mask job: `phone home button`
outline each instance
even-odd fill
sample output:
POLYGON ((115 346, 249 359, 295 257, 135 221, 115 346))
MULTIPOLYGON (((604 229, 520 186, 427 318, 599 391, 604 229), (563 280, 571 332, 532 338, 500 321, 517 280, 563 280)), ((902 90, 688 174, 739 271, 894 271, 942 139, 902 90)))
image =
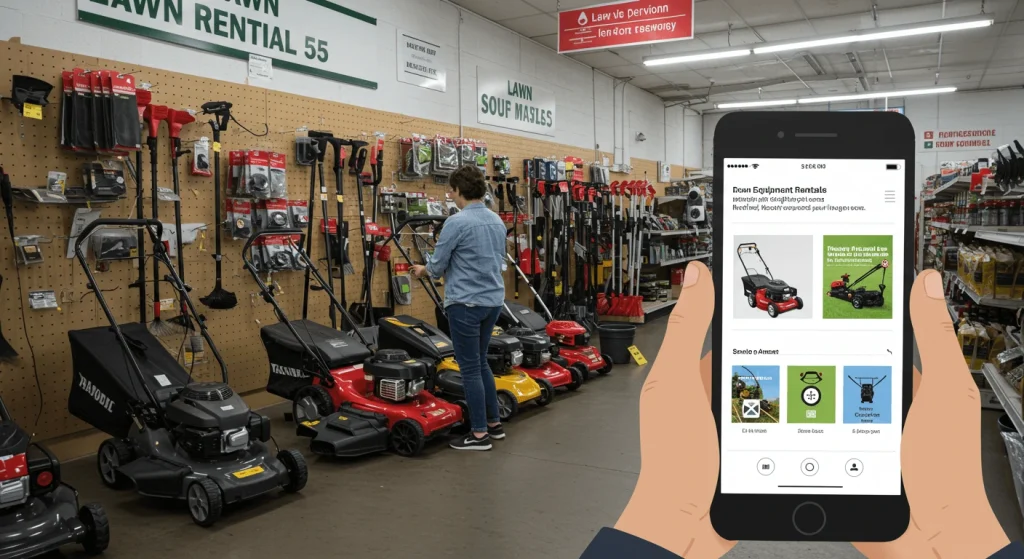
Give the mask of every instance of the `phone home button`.
POLYGON ((801 534, 805 536, 813 536, 818 534, 824 529, 826 522, 826 515, 824 510, 818 503, 812 502, 806 502, 796 507, 793 514, 793 521, 795 529, 801 534))

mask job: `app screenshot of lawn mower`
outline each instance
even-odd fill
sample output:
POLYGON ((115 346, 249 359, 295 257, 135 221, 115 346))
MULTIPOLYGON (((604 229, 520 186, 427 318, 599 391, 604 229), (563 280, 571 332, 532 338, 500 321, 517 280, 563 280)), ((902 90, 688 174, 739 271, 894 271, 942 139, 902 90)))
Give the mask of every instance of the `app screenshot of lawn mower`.
POLYGON ((900 495, 901 488, 900 453, 902 386, 903 281, 904 205, 904 161, 888 160, 725 159, 721 201, 724 245, 722 311, 723 383, 721 409, 722 493, 748 494, 900 495))

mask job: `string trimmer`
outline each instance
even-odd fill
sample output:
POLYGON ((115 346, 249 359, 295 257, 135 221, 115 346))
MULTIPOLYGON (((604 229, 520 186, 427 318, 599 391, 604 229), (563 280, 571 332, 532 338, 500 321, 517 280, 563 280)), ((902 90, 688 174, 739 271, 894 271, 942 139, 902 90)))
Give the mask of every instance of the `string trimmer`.
POLYGON ((209 295, 200 299, 201 303, 212 309, 225 310, 231 309, 237 306, 237 298, 235 294, 224 289, 222 285, 222 258, 221 195, 221 171, 220 167, 221 133, 225 130, 231 117, 230 112, 232 104, 228 102, 208 102, 202 106, 203 114, 214 116, 209 122, 213 133, 213 140, 215 183, 214 205, 215 217, 214 223, 215 235, 215 253, 213 257, 216 264, 216 280, 215 287, 209 295))

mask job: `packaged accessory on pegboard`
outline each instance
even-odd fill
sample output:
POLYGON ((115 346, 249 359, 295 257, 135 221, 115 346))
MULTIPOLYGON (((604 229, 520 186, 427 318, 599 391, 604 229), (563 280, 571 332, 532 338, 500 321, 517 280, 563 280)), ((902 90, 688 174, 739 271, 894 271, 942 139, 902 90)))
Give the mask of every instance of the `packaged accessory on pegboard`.
POLYGON ((493 157, 494 174, 498 179, 503 179, 511 175, 511 162, 509 157, 505 156, 496 156, 493 157))
POLYGON ((307 200, 289 200, 288 203, 289 216, 293 225, 298 228, 305 230, 309 223, 309 208, 307 200))
POLYGON ((458 154, 459 166, 472 165, 476 165, 476 158, 474 142, 472 139, 466 138, 455 138, 454 141, 458 154))
POLYGON ((260 200, 265 200, 273 197, 270 175, 270 154, 264 151, 256 150, 250 150, 245 153, 244 178, 244 194, 260 200))
POLYGON ((232 239, 241 240, 247 239, 253 234, 253 210, 252 201, 244 199, 234 198, 228 200, 232 239))
POLYGON ((195 176, 212 177, 212 171, 210 163, 210 142, 208 138, 204 137, 194 143, 191 156, 191 175, 195 176))
POLYGON ((486 142, 482 140, 473 140, 474 146, 475 163, 479 170, 485 175, 487 174, 488 152, 488 148, 486 142))
POLYGON ((97 261, 109 261, 130 259, 138 257, 138 240, 136 235, 131 231, 123 229, 108 229, 98 231, 91 235, 90 240, 93 252, 97 261))
POLYGON ((83 170, 83 181, 89 194, 94 197, 115 198, 125 195, 126 187, 123 169, 114 168, 115 162, 102 163, 94 162, 84 165, 83 170))
POLYGON ((297 269, 295 256, 292 249, 292 243, 288 236, 280 235, 270 235, 264 237, 264 251, 266 266, 269 271, 280 271, 293 270, 297 269))
POLYGON ((229 152, 229 182, 227 190, 227 194, 232 195, 236 193, 240 195, 244 193, 244 174, 245 152, 236 150, 229 152))
POLYGON ((262 224, 261 231, 286 229, 291 227, 289 212, 288 200, 284 199, 272 199, 261 203, 262 224))
POLYGON ((282 199, 287 197, 286 165, 287 161, 286 155, 281 153, 271 153, 269 156, 269 174, 271 198, 275 198, 282 199))
POLYGON ((447 182, 447 178, 459 168, 459 159, 458 152, 452 139, 441 135, 437 135, 434 140, 433 153, 434 155, 432 173, 435 177, 435 183, 440 176, 442 184, 447 182))
POLYGON ((402 169, 399 174, 399 180, 406 181, 415 181, 424 179, 429 176, 432 159, 432 146, 426 137, 415 133, 412 137, 400 139, 400 158, 402 169))

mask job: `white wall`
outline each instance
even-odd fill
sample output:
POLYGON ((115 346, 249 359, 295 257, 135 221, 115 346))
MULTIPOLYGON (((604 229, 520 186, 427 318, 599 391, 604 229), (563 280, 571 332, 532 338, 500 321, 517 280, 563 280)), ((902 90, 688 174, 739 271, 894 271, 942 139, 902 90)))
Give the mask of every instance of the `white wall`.
MULTIPOLYGON (((377 18, 376 45, 352 45, 345 54, 355 64, 376 66, 378 89, 374 91, 276 69, 272 89, 418 117, 497 131, 586 148, 612 152, 617 146, 619 155, 655 160, 666 160, 681 165, 694 149, 686 140, 695 136, 681 133, 684 128, 681 111, 670 109, 667 142, 664 104, 655 96, 630 85, 614 87, 614 79, 466 11, 439 0, 344 0, 343 5, 377 18), (546 137, 485 126, 476 122, 476 70, 479 65, 509 69, 529 76, 557 93, 556 136, 546 137), (397 82, 396 34, 398 29, 428 34, 442 44, 447 52, 448 87, 443 93, 397 82), (633 138, 642 131, 648 140, 638 144, 633 138), (461 66, 458 47, 461 41, 461 66), (623 89, 626 103, 622 109, 623 89)), ((247 81, 247 62, 103 29, 76 21, 76 0, 0 0, 0 41, 18 37, 26 44, 239 83, 247 81)), ((431 130, 408 130, 430 134, 431 130)), ((334 40, 342 44, 344 36, 334 40)))

